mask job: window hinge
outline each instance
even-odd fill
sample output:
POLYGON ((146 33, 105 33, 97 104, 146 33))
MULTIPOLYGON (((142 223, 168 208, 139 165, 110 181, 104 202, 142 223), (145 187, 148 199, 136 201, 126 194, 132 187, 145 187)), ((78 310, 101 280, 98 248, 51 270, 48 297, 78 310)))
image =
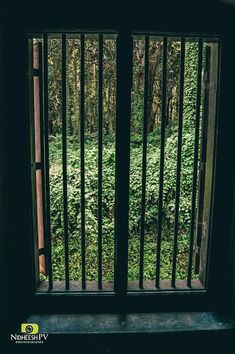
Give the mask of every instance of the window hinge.
POLYGON ((40 162, 36 162, 35 165, 35 169, 38 170, 42 169, 42 163, 40 162))
POLYGON ((39 77, 40 75, 40 70, 37 68, 33 68, 33 76, 35 77, 39 77))
POLYGON ((45 254, 45 248, 44 247, 39 249, 38 250, 39 257, 41 255, 43 255, 45 254))

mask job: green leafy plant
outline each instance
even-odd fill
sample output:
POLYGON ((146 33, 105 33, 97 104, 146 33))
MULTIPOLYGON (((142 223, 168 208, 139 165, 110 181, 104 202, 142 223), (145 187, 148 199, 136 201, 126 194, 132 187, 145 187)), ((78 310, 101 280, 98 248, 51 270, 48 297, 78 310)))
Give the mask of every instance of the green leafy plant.
MULTIPOLYGON (((197 82, 197 43, 186 43, 183 132, 179 221, 179 230, 177 264, 177 279, 185 279, 187 270, 187 257, 189 246, 189 238, 194 145, 194 136, 197 82)), ((130 175, 129 204, 129 235, 128 276, 130 280, 138 280, 139 270, 140 225, 141 219, 142 151, 143 96, 138 90, 139 84, 135 80, 135 87, 132 111, 130 175)), ((157 240, 159 184, 159 174, 161 135, 161 124, 157 118, 148 133, 147 153, 146 189, 144 279, 154 279, 155 273, 157 240)), ((163 221, 161 264, 161 277, 168 280, 171 276, 175 211, 176 175, 178 135, 178 120, 176 110, 166 128, 165 147, 165 160, 162 215, 163 221)), ((51 110, 58 124, 52 124, 52 131, 56 127, 50 137, 50 184, 51 206, 52 248, 53 274, 55 280, 65 279, 64 268, 63 200, 62 159, 62 137, 58 132, 60 125, 57 115, 58 109, 55 103, 51 110)), ((115 213, 115 153, 114 116, 112 111, 111 127, 104 132, 103 141, 103 184, 102 203, 103 223, 102 227, 103 235, 103 280, 113 281, 114 273, 115 213)), ((97 280, 98 262, 98 147, 97 134, 92 134, 94 126, 86 136, 85 149, 85 203, 86 225, 86 268, 87 280, 97 280)), ((81 280, 81 195, 80 144, 76 128, 68 140, 67 158, 68 168, 67 174, 68 182, 68 213, 70 280, 81 280)), ((179 75, 179 45, 177 44, 172 50, 171 67, 175 67, 175 75, 179 75)), ((178 92, 173 89, 176 83, 172 76, 171 92, 178 92)), ((159 112, 158 101, 153 101, 152 105, 159 112)), ((161 50, 161 46, 155 47, 152 51, 161 50)), ((90 43, 90 52, 88 56, 92 54, 92 43, 90 43)), ((155 53, 157 62, 160 55, 155 53)), ((71 102, 69 110, 74 110, 71 102)), ((86 129, 93 123, 89 121, 86 129)), ((75 122, 75 112, 72 117, 75 122)))

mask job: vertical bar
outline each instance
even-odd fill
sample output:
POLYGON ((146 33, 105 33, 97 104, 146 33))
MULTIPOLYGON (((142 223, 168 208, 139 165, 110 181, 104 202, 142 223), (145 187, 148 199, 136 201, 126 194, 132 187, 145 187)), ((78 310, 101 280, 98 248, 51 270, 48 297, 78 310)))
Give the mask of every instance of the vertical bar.
POLYGON ((86 267, 85 262, 86 254, 85 256, 86 248, 85 225, 85 160, 84 155, 85 151, 84 146, 84 139, 85 141, 84 130, 85 126, 84 121, 85 120, 84 109, 85 104, 84 100, 85 92, 84 69, 84 34, 80 34, 80 51, 81 55, 80 60, 80 145, 81 143, 80 149, 81 171, 81 239, 82 245, 81 243, 82 261, 82 289, 86 289, 86 267))
POLYGON ((143 290, 143 282, 144 260, 144 247, 145 225, 145 211, 146 203, 145 205, 146 191, 146 173, 147 151, 147 134, 148 112, 148 78, 149 72, 148 74, 149 68, 149 36, 145 36, 145 56, 144 79, 144 109, 143 132, 143 140, 142 163, 142 194, 141 207, 142 205, 141 214, 141 224, 140 247, 140 252, 139 275, 139 288, 143 290))
POLYGON ((116 61, 116 72, 115 70, 116 78, 115 76, 116 82, 116 117, 115 115, 116 121, 115 141, 115 149, 116 147, 115 156, 115 186, 114 215, 114 290, 119 290, 116 288, 116 284, 118 288, 118 286, 116 278, 116 269, 118 257, 118 249, 117 244, 118 246, 117 229, 117 123, 117 87, 118 69, 117 65, 118 61, 118 54, 117 56, 118 50, 118 34, 115 38, 116 61))
POLYGON ((175 287, 176 267, 176 261, 178 250, 178 228, 179 210, 180 192, 180 188, 181 166, 181 161, 182 143, 182 139, 183 117, 183 112, 184 90, 184 77, 185 55, 185 38, 181 38, 181 52, 180 75, 180 83, 179 106, 179 116, 178 133, 178 137, 177 160, 177 167, 176 186, 175 209, 174 235, 173 261, 172 264, 172 281, 171 283, 172 287, 175 287))
POLYGON ((67 291, 69 288, 69 251, 68 230, 68 226, 67 203, 67 126, 66 103, 66 34, 62 34, 62 153, 63 175, 63 207, 64 229, 64 240, 65 262, 65 285, 67 291))
POLYGON ((103 123, 103 35, 99 35, 99 76, 98 81, 99 79, 98 86, 98 120, 99 124, 98 139, 98 288, 102 290, 102 153, 103 123))
POLYGON ((128 250, 128 226, 129 204, 129 187, 130 153, 130 125, 131 103, 132 68, 132 60, 133 40, 130 33, 120 31, 117 38, 117 87, 116 110, 116 238, 115 271, 115 290, 120 298, 121 299, 126 295, 127 289, 128 250))
POLYGON ((192 272, 193 246, 194 242, 195 224, 196 202, 197 183, 198 167, 199 132, 200 126, 200 118, 201 96, 202 70, 203 45, 203 39, 199 37, 198 46, 198 56, 197 79, 197 92, 196 107, 195 130, 194 158, 193 175, 192 199, 191 207, 190 230, 190 241, 189 252, 188 267, 187 286, 191 288, 192 272))
POLYGON ((200 251, 202 239, 203 225, 204 205, 205 199, 204 201, 205 187, 206 168, 207 148, 208 129, 209 109, 210 79, 210 68, 211 50, 210 46, 206 46, 205 51, 205 60, 204 83, 204 87, 203 108, 202 121, 201 144, 200 171, 199 183, 198 204, 198 213, 197 228, 196 235, 197 233, 196 248, 197 246, 195 261, 195 273, 199 273, 200 269, 200 251))
POLYGON ((44 67, 44 73, 43 77, 44 85, 44 122, 45 154, 45 191, 46 213, 46 224, 45 222, 46 229, 45 236, 46 234, 47 254, 46 252, 47 258, 48 275, 49 287, 50 291, 53 287, 53 281, 51 251, 51 229, 50 206, 50 178, 49 171, 50 167, 49 158, 49 144, 48 129, 49 125, 48 118, 48 35, 44 33, 43 42, 43 47, 44 61, 43 59, 44 67))
POLYGON ((162 79, 162 96, 161 119, 161 140, 160 163, 160 169, 159 190, 158 213, 158 219, 157 242, 157 249, 156 272, 156 280, 155 285, 158 289, 160 286, 160 259, 161 249, 162 227, 162 214, 163 192, 164 166, 165 144, 165 135, 166 113, 166 106, 167 84, 167 37, 163 37, 163 56, 162 79))

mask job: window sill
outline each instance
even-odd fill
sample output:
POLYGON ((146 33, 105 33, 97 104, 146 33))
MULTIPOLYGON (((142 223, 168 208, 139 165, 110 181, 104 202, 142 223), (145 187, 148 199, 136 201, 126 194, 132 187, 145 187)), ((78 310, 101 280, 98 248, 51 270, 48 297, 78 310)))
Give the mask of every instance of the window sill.
MULTIPOLYGON (((39 333, 48 333, 49 335, 41 348, 51 353, 58 349, 66 353, 73 348, 77 348, 75 352, 82 353, 98 353, 102 354, 107 353, 141 353, 178 354, 189 353, 205 353, 218 352, 223 353, 225 347, 229 348, 230 344, 234 346, 235 326, 235 322, 213 312, 167 312, 163 313, 144 313, 114 314, 68 314, 32 315, 25 321, 39 324, 39 333)), ((12 341, 11 345, 16 345, 12 341)))
POLYGON ((38 323, 41 333, 58 334, 128 334, 168 333, 186 332, 217 331, 235 330, 235 321, 226 318, 219 314, 212 312, 165 312, 163 313, 140 313, 118 314, 52 314, 32 315, 27 320, 28 323, 38 323))

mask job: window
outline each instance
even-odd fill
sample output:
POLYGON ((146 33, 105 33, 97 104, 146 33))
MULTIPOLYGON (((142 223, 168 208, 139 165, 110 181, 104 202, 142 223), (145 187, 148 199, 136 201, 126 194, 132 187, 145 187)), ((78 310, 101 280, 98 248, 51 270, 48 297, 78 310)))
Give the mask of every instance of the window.
POLYGON ((219 57, 219 39, 214 37, 136 32, 129 35, 112 31, 79 31, 75 32, 30 34, 29 39, 29 78, 30 112, 32 140, 32 177, 34 208, 35 274, 37 295, 43 295, 63 293, 71 294, 121 297, 124 302, 131 296, 142 295, 146 296, 173 295, 206 295, 207 288, 210 236, 210 224, 213 189, 213 172, 215 147, 219 57))

